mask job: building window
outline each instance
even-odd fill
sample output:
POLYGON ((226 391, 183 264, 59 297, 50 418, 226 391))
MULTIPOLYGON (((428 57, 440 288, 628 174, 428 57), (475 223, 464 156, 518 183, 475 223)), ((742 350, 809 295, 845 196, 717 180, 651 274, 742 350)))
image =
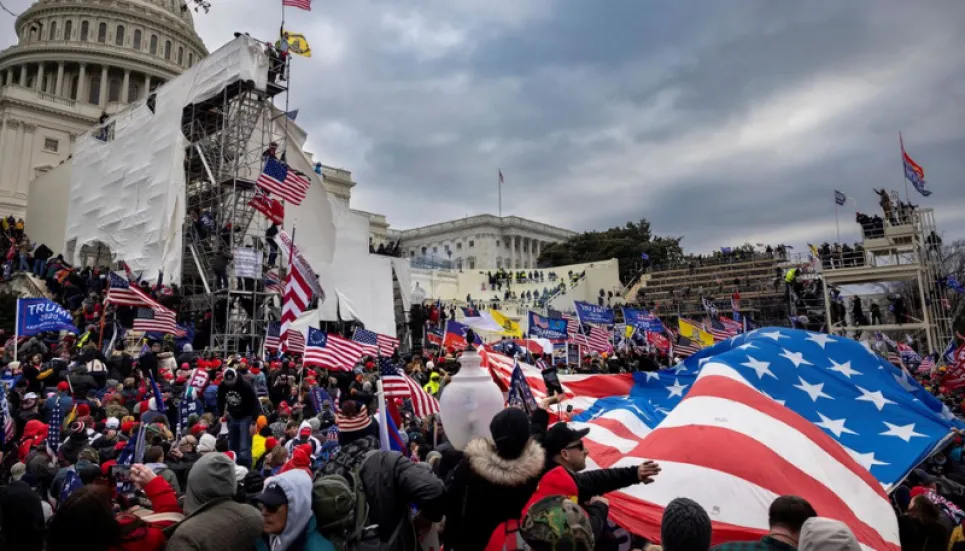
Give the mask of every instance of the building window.
POLYGON ((90 76, 89 79, 89 93, 88 102, 95 105, 99 104, 100 94, 100 76, 90 76))
POLYGON ((164 52, 164 56, 165 60, 170 60, 171 58, 172 46, 171 41, 166 41, 165 43, 164 52))
POLYGON ((98 31, 97 42, 105 43, 107 39, 107 24, 103 22, 98 25, 98 31))
POLYGON ((122 82, 120 79, 114 78, 109 81, 108 101, 112 102, 116 102, 120 101, 120 96, 121 92, 122 82))
POLYGON ((129 85, 127 101, 136 100, 140 98, 140 91, 139 84, 130 81, 129 85))
POLYGON ((470 270, 475 269, 476 266, 475 259, 471 257, 470 258, 468 261, 469 268, 470 270))
POLYGON ((80 41, 88 41, 89 25, 89 21, 82 21, 81 25, 80 34, 80 41))
POLYGON ((69 40, 71 39, 72 27, 72 21, 69 20, 65 22, 64 35, 64 40, 69 40))
POLYGON ((460 242, 459 241, 456 245, 456 249, 458 250, 462 250, 462 243, 460 242))
POLYGON ((409 256, 411 257, 415 257, 416 255, 416 251, 413 249, 409 251, 409 256))
POLYGON ((438 247, 433 247, 432 251, 434 255, 438 253, 438 247))
POLYGON ((188 56, 188 67, 192 67, 193 65, 194 58, 193 53, 189 53, 188 56))
POLYGON ((158 38, 156 35, 152 35, 150 39, 149 53, 153 55, 157 55, 158 43, 158 38))
POLYGON ((424 256, 426 255, 427 251, 427 247, 421 247, 421 255, 424 256))
POLYGON ((55 139, 45 138, 44 145, 44 150, 53 153, 57 153, 59 149, 59 141, 55 139))
POLYGON ((178 51, 177 61, 178 65, 183 65, 184 57, 184 52, 183 47, 179 46, 178 51))
POLYGON ((125 31, 125 27, 119 24, 116 30, 115 41, 116 46, 124 46, 125 31))
POLYGON ((469 248, 473 248, 474 246, 474 240, 469 240, 468 242, 468 246, 469 248))
POLYGON ((134 49, 140 50, 141 48, 142 33, 140 29, 135 29, 133 37, 133 43, 132 45, 134 49))
POLYGON ((49 31, 49 36, 48 40, 52 41, 56 39, 56 35, 57 25, 56 21, 55 21, 51 23, 49 31))

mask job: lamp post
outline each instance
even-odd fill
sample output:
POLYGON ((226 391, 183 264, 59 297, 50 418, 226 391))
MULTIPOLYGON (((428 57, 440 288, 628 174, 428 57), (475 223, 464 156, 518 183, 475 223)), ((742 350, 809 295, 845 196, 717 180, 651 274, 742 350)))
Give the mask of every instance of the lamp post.
POLYGON ((471 439, 478 437, 490 436, 489 425, 493 417, 504 408, 504 399, 501 391, 489 374, 488 369, 481 367, 482 359, 472 346, 475 339, 474 333, 469 329, 465 338, 470 345, 460 358, 460 370, 445 387, 440 398, 440 415, 447 435, 454 448, 462 451, 471 439))

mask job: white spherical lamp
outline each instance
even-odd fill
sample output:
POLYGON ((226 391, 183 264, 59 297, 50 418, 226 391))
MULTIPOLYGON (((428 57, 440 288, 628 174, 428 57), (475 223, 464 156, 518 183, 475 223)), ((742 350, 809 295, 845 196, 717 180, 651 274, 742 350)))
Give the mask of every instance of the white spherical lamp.
MULTIPOLYGON (((504 409, 504 399, 501 390, 492 379, 487 369, 481 366, 481 356, 474 350, 470 348, 460 358, 460 370, 444 388, 440 401, 440 415, 447 437, 455 449, 462 451, 472 438, 490 436, 489 424, 494 416, 504 409)), ((470 333, 466 341, 471 342, 474 337, 470 333)))

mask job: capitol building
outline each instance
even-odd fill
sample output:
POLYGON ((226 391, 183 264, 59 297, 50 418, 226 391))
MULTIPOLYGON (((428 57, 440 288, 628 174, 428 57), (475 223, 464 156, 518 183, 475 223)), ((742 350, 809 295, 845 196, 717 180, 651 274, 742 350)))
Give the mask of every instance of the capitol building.
MULTIPOLYGON (((31 182, 71 158, 76 138, 105 117, 109 117, 185 71, 210 53, 194 28, 193 13, 181 0, 39 0, 14 21, 18 43, 0 52, 0 216, 25 217, 29 233, 58 233, 58 228, 31 228, 27 211, 31 182)), ((372 245, 398 241, 402 254, 416 265, 462 269, 533 268, 543 247, 570 237, 574 232, 521 218, 482 215, 405 230, 391 228, 385 215, 353 210, 368 219, 372 245)), ((319 176, 332 199, 349 205, 355 184, 350 171, 322 165, 319 176)), ((35 235, 56 248, 61 236, 35 235)), ((33 205, 34 211, 45 206, 33 205)))
POLYGON ((104 114, 113 114, 129 102, 140 99, 209 53, 194 28, 192 14, 179 0, 40 0, 18 17, 14 25, 18 43, 0 53, 0 213, 25 216, 30 181, 57 165, 71 154, 75 137, 85 132, 104 114))

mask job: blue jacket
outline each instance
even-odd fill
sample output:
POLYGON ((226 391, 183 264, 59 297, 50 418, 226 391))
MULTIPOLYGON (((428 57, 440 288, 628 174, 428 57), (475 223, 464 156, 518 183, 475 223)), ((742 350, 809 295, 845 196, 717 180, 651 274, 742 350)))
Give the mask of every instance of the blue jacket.
MULTIPOLYGON (((316 519, 313 514, 311 519, 302 534, 299 535, 289 548, 283 551, 335 551, 334 545, 317 531, 317 526, 316 519)), ((255 547, 257 551, 271 551, 265 536, 257 540, 255 547)))

